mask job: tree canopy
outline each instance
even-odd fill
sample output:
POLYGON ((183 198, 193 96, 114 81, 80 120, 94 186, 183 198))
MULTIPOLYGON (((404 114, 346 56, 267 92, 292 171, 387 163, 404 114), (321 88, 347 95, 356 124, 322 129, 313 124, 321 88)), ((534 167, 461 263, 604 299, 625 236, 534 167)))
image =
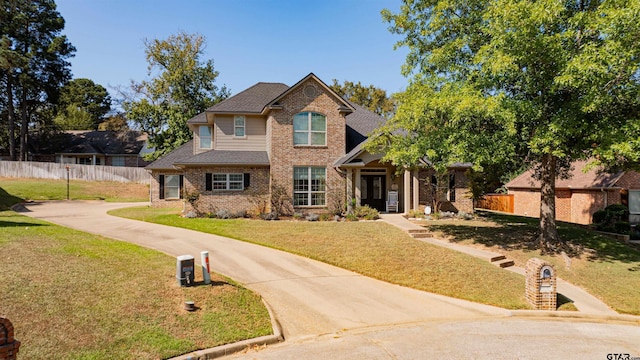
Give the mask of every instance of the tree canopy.
POLYGON ((330 88, 353 103, 360 105, 386 118, 392 116, 395 110, 395 104, 392 98, 388 97, 386 91, 373 85, 365 86, 360 83, 354 83, 346 80, 342 85, 334 78, 330 87, 330 88))
POLYGON ((7 140, 11 160, 25 160, 27 153, 27 138, 29 126, 48 125, 53 116, 53 107, 57 103, 60 89, 70 78, 70 63, 66 60, 74 54, 75 49, 61 33, 64 27, 64 20, 57 10, 54 0, 13 0, 1 2, 0 10, 0 94, 0 118, 3 124, 2 133, 7 140), (19 155, 17 151, 17 142, 19 142, 19 155))
POLYGON ((103 86, 85 78, 79 78, 72 80, 62 87, 58 104, 59 111, 56 122, 60 124, 67 130, 95 130, 102 121, 104 117, 111 109, 111 99, 109 94, 103 86), (69 126, 83 126, 79 128, 69 128, 69 126))
POLYGON ((390 31, 404 37, 396 45, 410 48, 402 72, 411 78, 407 91, 397 97, 398 107, 395 117, 380 131, 371 146, 387 149, 386 159, 398 164, 415 165, 419 157, 426 155, 442 165, 456 161, 470 161, 477 165, 515 161, 535 169, 541 184, 540 242, 547 251, 560 246, 555 224, 555 179, 567 170, 572 160, 587 159, 611 165, 638 165, 640 133, 640 49, 637 45, 640 28, 640 1, 482 0, 405 0, 398 14, 383 9, 383 18, 390 23, 390 31))
POLYGON ((192 135, 186 123, 189 119, 229 96, 229 92, 225 86, 219 87, 214 84, 219 74, 214 68, 213 59, 202 61, 205 48, 205 38, 201 35, 181 32, 164 40, 144 40, 149 75, 153 76, 150 80, 131 84, 132 93, 122 104, 127 118, 150 135, 149 143, 156 149, 150 158, 154 159, 167 153, 190 140, 192 135))

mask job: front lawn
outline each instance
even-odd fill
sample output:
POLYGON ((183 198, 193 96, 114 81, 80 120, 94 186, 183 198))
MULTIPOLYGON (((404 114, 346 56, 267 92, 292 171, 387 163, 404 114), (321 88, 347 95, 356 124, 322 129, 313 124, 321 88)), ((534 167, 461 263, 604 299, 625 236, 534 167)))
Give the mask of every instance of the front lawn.
POLYGON ((512 309, 529 309, 524 296, 524 277, 503 270, 483 260, 416 240, 392 226, 381 222, 340 222, 270 221, 243 219, 226 220, 201 218, 191 219, 180 217, 177 209, 154 209, 146 207, 135 207, 109 212, 114 215, 221 235, 294 253, 389 282, 444 295, 512 309))
MULTIPOLYGON (((272 333, 269 315, 259 296, 219 275, 212 274, 213 286, 179 287, 175 278, 175 258, 142 247, 73 230, 19 215, 9 210, 0 213, 0 315, 11 320, 15 328, 15 338, 22 342, 18 359, 150 359, 171 357, 195 350, 265 335, 272 333), (200 309, 189 313, 183 309, 185 300, 193 300, 200 309)), ((4 203, 11 203, 11 199, 4 198, 4 203)), ((196 276, 196 281, 201 280, 201 273, 196 276)))
POLYGON ((537 248, 535 240, 538 227, 538 219, 486 212, 486 217, 470 221, 456 220, 422 221, 417 222, 435 233, 438 237, 466 245, 486 247, 493 251, 503 253, 515 261, 517 266, 523 267, 527 260, 533 257, 541 258, 553 264, 559 277, 583 288, 600 299, 619 312, 640 315, 640 252, 637 247, 630 246, 608 237, 602 236, 573 224, 558 222, 558 231, 561 237, 567 241, 573 251, 557 255, 542 255, 537 248))
MULTIPOLYGON (((62 200, 67 199, 67 180, 36 179, 26 178, 0 178, 0 210, 6 210, 11 205, 26 200, 62 200)), ((144 184, 111 182, 101 181, 90 181, 70 180, 69 185, 69 198, 72 200, 104 200, 114 202, 137 202, 149 200, 149 186, 144 184)))

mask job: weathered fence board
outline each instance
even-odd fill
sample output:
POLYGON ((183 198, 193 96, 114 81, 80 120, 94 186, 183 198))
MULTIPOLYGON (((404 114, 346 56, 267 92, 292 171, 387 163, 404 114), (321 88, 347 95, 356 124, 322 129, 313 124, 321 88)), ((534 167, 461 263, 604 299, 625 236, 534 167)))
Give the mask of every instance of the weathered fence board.
POLYGON ((504 212, 510 213, 514 213, 514 195, 510 194, 485 194, 484 197, 477 201, 476 206, 478 208, 504 212))
POLYGON ((91 165, 67 164, 43 162, 26 162, 0 161, 0 177, 25 178, 60 179, 66 179, 67 175, 67 165, 69 169, 69 178, 74 180, 97 181, 109 181, 126 183, 131 182, 149 184, 150 180, 150 176, 144 168, 130 167, 97 166, 91 165))

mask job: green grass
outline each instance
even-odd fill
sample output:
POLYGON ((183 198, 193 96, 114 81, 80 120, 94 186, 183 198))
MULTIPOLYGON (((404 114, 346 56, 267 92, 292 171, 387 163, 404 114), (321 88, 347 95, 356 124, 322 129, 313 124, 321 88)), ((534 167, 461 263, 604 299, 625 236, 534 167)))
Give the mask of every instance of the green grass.
POLYGON ((524 296, 524 277, 502 270, 488 262, 453 251, 416 240, 392 226, 379 222, 339 222, 269 221, 242 219, 229 220, 209 219, 189 219, 180 217, 177 209, 153 209, 146 207, 135 207, 109 212, 114 215, 217 234, 290 252, 331 264, 382 280, 444 295, 512 309, 529 309, 524 296))
MULTIPOLYGON (((0 315, 9 318, 14 324, 16 338, 22 342, 19 355, 20 359, 106 359, 163 358, 175 356, 191 351, 272 333, 269 316, 258 295, 216 274, 211 274, 215 285, 184 288, 177 285, 175 277, 175 259, 155 251, 54 225, 46 222, 18 215, 10 211, 0 212, 0 315), (200 309, 192 313, 185 311, 183 305, 185 300, 193 300, 200 309)), ((0 193, 0 198, 6 204, 12 202, 0 193)), ((202 280, 199 273, 195 281, 202 280)))
POLYGON ((640 252, 637 248, 598 234, 573 224, 558 222, 558 233, 568 243, 571 250, 564 255, 542 255, 535 240, 538 229, 538 219, 490 213, 486 213, 486 218, 473 221, 452 220, 446 221, 422 222, 440 237, 466 245, 487 247, 492 250, 503 253, 515 261, 517 266, 524 266, 527 260, 533 257, 541 258, 553 264, 559 277, 585 289, 619 312, 629 314, 640 315, 640 252))
MULTIPOLYGON (((0 210, 5 210, 14 204, 26 200, 62 200, 67 199, 67 184, 66 180, 0 178, 0 210)), ((130 183, 104 182, 95 182, 71 180, 69 184, 69 198, 72 200, 104 200, 114 202, 129 202, 148 201, 149 185, 130 183)))

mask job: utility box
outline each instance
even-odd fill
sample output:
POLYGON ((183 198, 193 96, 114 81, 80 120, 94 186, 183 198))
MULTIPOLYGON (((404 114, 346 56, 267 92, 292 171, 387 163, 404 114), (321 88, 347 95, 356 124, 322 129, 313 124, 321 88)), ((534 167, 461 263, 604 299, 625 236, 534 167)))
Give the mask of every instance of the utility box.
POLYGON ((182 255, 177 257, 176 272, 176 277, 179 285, 184 287, 185 286, 194 286, 194 257, 190 255, 182 255))
POLYGON ((526 286, 525 294, 528 301, 536 310, 544 310, 555 311, 557 307, 557 283, 555 270, 551 264, 538 258, 533 258, 528 260, 525 266, 525 288, 526 286))

